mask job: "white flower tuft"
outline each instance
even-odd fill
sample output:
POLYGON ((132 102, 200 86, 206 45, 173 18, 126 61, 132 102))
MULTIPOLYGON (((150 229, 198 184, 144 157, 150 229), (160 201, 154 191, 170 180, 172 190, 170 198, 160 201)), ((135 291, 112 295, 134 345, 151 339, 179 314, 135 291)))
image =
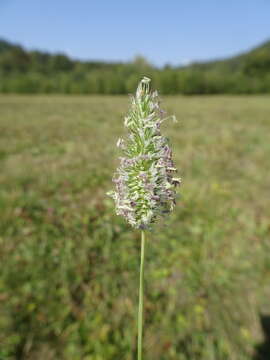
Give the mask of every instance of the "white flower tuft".
POLYGON ((164 113, 159 106, 158 92, 150 92, 150 78, 144 77, 139 84, 135 96, 131 100, 131 108, 128 114, 125 118, 124 124, 128 130, 127 140, 119 139, 116 145, 122 149, 124 156, 120 158, 120 165, 113 179, 116 189, 108 193, 115 201, 116 209, 116 213, 125 217, 126 219, 133 227, 141 229, 147 229, 155 222, 157 218, 163 216, 172 211, 175 204, 175 198, 176 196, 175 187, 180 184, 180 179, 172 176, 176 171, 172 158, 172 151, 169 146, 168 139, 161 135, 160 128, 161 123, 165 120, 164 113))

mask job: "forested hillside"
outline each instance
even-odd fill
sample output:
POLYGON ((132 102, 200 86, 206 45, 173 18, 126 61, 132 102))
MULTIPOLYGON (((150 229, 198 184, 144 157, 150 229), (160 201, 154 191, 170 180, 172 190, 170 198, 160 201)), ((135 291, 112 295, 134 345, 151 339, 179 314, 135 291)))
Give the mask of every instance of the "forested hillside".
POLYGON ((166 66, 161 69, 150 64, 141 56, 128 63, 114 63, 94 61, 84 61, 74 60, 63 54, 51 54, 39 51, 27 51, 21 46, 12 44, 4 40, 0 40, 0 92, 5 93, 59 93, 82 94, 125 94, 133 91, 139 78, 143 75, 149 75, 163 94, 209 94, 228 93, 233 94, 270 93, 270 41, 244 54, 224 60, 195 63, 187 66, 177 67, 166 66))

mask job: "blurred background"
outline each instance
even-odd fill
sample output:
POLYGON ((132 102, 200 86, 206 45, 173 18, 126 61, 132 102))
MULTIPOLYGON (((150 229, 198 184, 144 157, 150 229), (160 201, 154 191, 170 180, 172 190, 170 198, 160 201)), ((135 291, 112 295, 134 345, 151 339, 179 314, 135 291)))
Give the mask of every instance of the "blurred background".
POLYGON ((126 1, 0 0, 0 260, 0 360, 136 360, 136 321, 140 243, 140 234, 129 227, 122 218, 116 216, 113 204, 105 193, 112 188, 111 180, 120 156, 115 144, 118 138, 124 134, 123 119, 130 105, 127 94, 134 93, 141 76, 151 77, 153 89, 158 89, 162 99, 162 107, 167 113, 176 115, 178 123, 167 123, 163 131, 170 139, 176 164, 183 181, 176 209, 165 225, 160 223, 148 235, 146 251, 146 278, 144 360, 270 360, 270 241, 269 198, 270 118, 270 2, 266 0, 212 1, 126 1))

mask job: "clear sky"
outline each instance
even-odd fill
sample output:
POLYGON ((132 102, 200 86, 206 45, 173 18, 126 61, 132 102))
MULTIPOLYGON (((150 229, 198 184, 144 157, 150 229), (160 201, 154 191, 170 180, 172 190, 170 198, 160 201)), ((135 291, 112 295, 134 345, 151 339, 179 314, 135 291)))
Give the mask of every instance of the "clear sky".
POLYGON ((12 41, 17 42, 31 49, 38 49, 54 52, 58 51, 63 52, 75 58, 85 59, 116 60, 129 60, 139 53, 146 56, 148 60, 157 65, 162 65, 166 63, 181 64, 191 61, 217 58, 230 56, 249 49, 270 38, 270 0, 0 0, 0 37, 12 41))

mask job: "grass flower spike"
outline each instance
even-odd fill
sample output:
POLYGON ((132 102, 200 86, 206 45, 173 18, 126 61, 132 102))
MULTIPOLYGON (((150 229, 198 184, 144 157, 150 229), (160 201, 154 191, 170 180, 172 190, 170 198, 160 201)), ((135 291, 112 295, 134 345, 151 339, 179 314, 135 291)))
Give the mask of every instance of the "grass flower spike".
POLYGON ((142 360, 143 307, 144 286, 143 282, 144 272, 145 234, 145 230, 149 229, 155 221, 171 212, 175 204, 175 198, 176 196, 175 187, 180 184, 180 179, 174 176, 176 170, 172 158, 172 152, 169 146, 168 139, 160 134, 161 123, 165 120, 164 113, 160 108, 159 104, 158 93, 150 91, 150 78, 144 77, 139 84, 136 93, 131 102, 131 108, 124 122, 129 134, 125 140, 121 139, 117 140, 117 146, 122 149, 123 155, 120 159, 120 165, 113 179, 116 186, 116 190, 108 193, 114 199, 116 207, 116 211, 118 215, 122 215, 134 228, 141 229, 141 253, 138 320, 138 360, 142 360))
POLYGON ((124 124, 128 131, 128 137, 124 140, 119 138, 117 145, 122 151, 124 156, 120 158, 120 165, 113 179, 116 186, 116 190, 110 193, 115 201, 117 215, 122 215, 134 228, 143 229, 148 229, 159 218, 169 213, 173 208, 175 204, 175 187, 180 183, 180 179, 174 176, 176 169, 173 163, 172 156, 172 152, 169 146, 167 138, 161 135, 160 129, 161 123, 165 120, 164 113, 160 108, 159 104, 158 93, 150 91, 150 79, 144 77, 139 84, 135 96, 132 97, 131 108, 125 120, 124 124))

